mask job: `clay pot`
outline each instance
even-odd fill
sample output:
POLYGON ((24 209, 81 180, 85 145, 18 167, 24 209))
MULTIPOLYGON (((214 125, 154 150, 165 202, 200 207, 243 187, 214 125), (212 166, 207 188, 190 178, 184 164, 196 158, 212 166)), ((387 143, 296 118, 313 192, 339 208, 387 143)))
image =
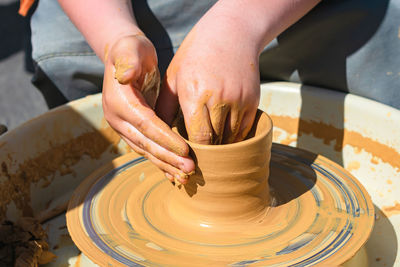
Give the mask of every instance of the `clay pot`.
MULTIPOLYGON (((206 226, 211 226, 242 223, 257 220, 265 214, 270 202, 269 188, 268 181, 272 139, 272 122, 266 113, 258 110, 253 127, 246 140, 237 143, 220 145, 202 145, 187 141, 191 149, 191 155, 194 159, 196 164, 195 174, 190 176, 188 184, 175 186, 169 207, 171 216, 180 221, 184 220, 186 225, 191 224, 206 226)), ((183 119, 178 119, 173 129, 186 139, 186 133, 183 119)))

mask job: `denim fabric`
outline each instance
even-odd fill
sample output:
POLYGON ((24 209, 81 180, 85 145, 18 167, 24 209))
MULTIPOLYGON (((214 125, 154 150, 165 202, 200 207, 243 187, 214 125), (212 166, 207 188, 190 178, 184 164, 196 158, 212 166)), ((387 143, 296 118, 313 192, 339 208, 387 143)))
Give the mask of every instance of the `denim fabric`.
MULTIPOLYGON (((33 79, 35 84, 45 95, 48 104, 53 96, 47 97, 50 88, 57 87, 68 101, 83 97, 89 94, 99 93, 101 89, 104 66, 86 42, 84 38, 67 17, 56 0, 40 0, 31 20, 32 36, 32 56, 37 65, 36 73, 33 79)), ((142 0, 134 0, 133 5, 136 18, 140 27, 156 47, 159 63, 160 73, 164 73, 172 57, 186 35, 203 14, 210 8, 215 1, 197 1, 192 3, 184 0, 152 0, 148 1, 142 0)), ((56 105, 51 102, 51 106, 56 105)))
POLYGON ((288 29, 267 46, 260 58, 260 66, 261 78, 265 80, 280 80, 298 82, 350 93, 368 98, 400 109, 400 24, 398 20, 400 13, 400 0, 337 0, 335 1, 323 1, 315 8, 299 21, 288 29))
POLYGON ((86 96, 86 95, 100 92, 104 68, 103 64, 95 54, 86 42, 84 38, 71 22, 62 10, 57 1, 53 0, 40 0, 38 6, 31 19, 32 37, 32 56, 37 65, 37 70, 34 78, 35 84, 41 84, 41 86, 47 86, 51 83, 55 85, 61 92, 68 101, 72 100, 86 96), (47 75, 39 75, 41 70, 47 75))
MULTIPOLYGON (((400 0, 339 0, 335 1, 323 1, 308 14, 270 43, 260 56, 260 71, 262 80, 278 80, 298 82, 351 93, 369 98, 400 109, 400 32, 398 20, 400 9, 400 0)), ((81 35, 63 12, 55 0, 40 0, 31 22, 32 32, 33 57, 39 67, 45 75, 36 75, 39 84, 45 84, 40 78, 47 76, 69 101, 89 94, 100 92, 103 72, 103 64, 95 55, 81 35)), ((163 74, 177 48, 193 26, 215 1, 211 0, 194 1, 176 0, 136 0, 132 1, 136 18, 140 27, 154 44, 158 53, 160 72, 163 74)))

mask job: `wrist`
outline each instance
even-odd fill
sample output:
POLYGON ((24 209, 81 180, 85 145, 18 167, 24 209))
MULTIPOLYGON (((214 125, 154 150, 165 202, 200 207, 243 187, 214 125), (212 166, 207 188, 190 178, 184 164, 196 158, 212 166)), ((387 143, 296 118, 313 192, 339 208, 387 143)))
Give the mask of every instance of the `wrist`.
POLYGON ((109 59, 113 60, 109 56, 110 52, 113 50, 122 39, 135 36, 142 36, 146 38, 143 32, 138 28, 132 27, 133 28, 129 28, 122 30, 120 30, 117 32, 110 33, 103 41, 104 52, 103 57, 101 57, 102 60, 105 64, 109 59))
POLYGON ((195 27, 197 32, 202 36, 206 35, 211 36, 212 42, 220 40, 225 47, 236 47, 239 43, 241 48, 249 49, 257 54, 262 50, 264 41, 264 32, 258 23, 258 25, 244 16, 239 14, 237 11, 240 5, 236 4, 234 0, 232 2, 220 0, 202 17, 195 27))
POLYGON ((228 37, 233 34, 248 46, 252 46, 258 54, 262 52, 263 48, 278 35, 289 27, 314 7, 320 0, 270 0, 266 1, 260 0, 220 0, 210 9, 202 19, 208 22, 208 27, 213 30, 219 27, 224 29, 223 38, 228 37))
POLYGON ((79 0, 58 0, 61 6, 74 24, 78 28, 94 51, 103 62, 105 62, 105 56, 111 47, 116 41, 124 36, 137 34, 141 32, 134 17, 130 1, 108 0, 87 0, 83 1, 79 0))

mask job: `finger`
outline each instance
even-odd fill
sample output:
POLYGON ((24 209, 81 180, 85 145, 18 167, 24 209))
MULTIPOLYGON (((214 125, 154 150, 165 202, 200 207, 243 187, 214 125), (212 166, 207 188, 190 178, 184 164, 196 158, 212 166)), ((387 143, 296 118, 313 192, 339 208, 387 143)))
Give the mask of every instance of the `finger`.
POLYGON ((212 144, 221 144, 223 140, 223 136, 224 132, 226 119, 230 109, 230 105, 226 104, 219 103, 214 105, 210 108, 210 119, 213 130, 213 134, 214 134, 212 142, 212 144))
MULTIPOLYGON (((136 153, 142 156, 146 156, 144 155, 146 154, 144 150, 140 148, 136 145, 132 143, 129 139, 121 135, 121 137, 136 153)), ((174 182, 175 180, 174 176, 169 173, 165 172, 164 173, 165 177, 171 182, 174 182)))
POLYGON ((165 177, 171 182, 174 182, 174 178, 173 175, 172 175, 168 173, 164 173, 165 177))
POLYGON ((147 153, 146 156, 149 160, 159 168, 165 173, 169 173, 173 175, 174 181, 177 181, 182 184, 186 184, 188 182, 189 176, 189 175, 184 173, 178 169, 177 169, 170 165, 158 159, 149 153, 147 153))
POLYGON ((138 146, 143 150, 151 154, 157 158, 181 170, 186 173, 190 173, 190 172, 194 171, 195 167, 193 160, 188 157, 183 157, 176 154, 166 149, 153 141, 149 139, 145 136, 139 131, 131 125, 125 121, 125 127, 124 136, 128 138, 130 141, 138 146))
POLYGON ((119 134, 124 141, 138 154, 142 156, 145 156, 145 151, 138 146, 133 143, 129 140, 130 139, 126 137, 119 133, 119 134))
POLYGON ((226 121, 224 134, 223 139, 223 143, 225 144, 234 143, 240 131, 240 128, 244 114, 245 113, 238 108, 237 107, 233 107, 230 112, 226 121))
POLYGON ((141 65, 138 58, 132 55, 121 55, 116 58, 114 63, 115 71, 114 76, 118 81, 121 84, 127 84, 131 82, 134 82, 137 89, 137 81, 141 75, 142 69, 141 70, 141 65))
POLYGON ((166 75, 163 81, 162 85, 156 105, 156 109, 155 107, 156 112, 161 119, 169 125, 171 125, 177 113, 179 104, 177 95, 170 83, 167 80, 167 75, 166 75))
POLYGON ((192 108, 188 108, 188 106, 182 103, 182 112, 184 116, 185 125, 189 140, 195 143, 202 144, 213 144, 213 130, 210 119, 209 111, 206 104, 201 104, 192 108))
POLYGON ((122 121, 127 121, 148 138, 170 151, 181 156, 188 156, 189 149, 185 141, 178 134, 174 133, 168 125, 162 121, 148 105, 141 94, 136 90, 132 90, 130 86, 126 86, 117 84, 113 84, 118 88, 122 103, 116 109, 117 114, 122 121))
POLYGON ((250 131, 253 125, 257 111, 257 108, 253 109, 252 109, 245 112, 242 119, 240 129, 234 141, 234 142, 238 142, 243 140, 246 138, 250 131))
POLYGON ((195 168, 195 165, 192 159, 188 157, 183 157, 179 156, 156 143, 145 136, 139 131, 126 121, 120 121, 119 123, 114 123, 113 127, 120 135, 123 139, 131 144, 133 144, 132 148, 138 153, 143 156, 147 153, 149 153, 163 161, 179 169, 183 172, 188 174, 193 172, 195 168))
POLYGON ((135 144, 131 142, 128 138, 124 137, 122 137, 132 149, 140 151, 144 151, 144 156, 154 164, 161 170, 166 174, 170 175, 168 176, 166 175, 167 179, 170 180, 170 176, 172 176, 172 180, 174 181, 178 181, 182 184, 186 184, 189 177, 189 175, 184 173, 178 169, 158 159, 146 151, 143 150, 135 144))

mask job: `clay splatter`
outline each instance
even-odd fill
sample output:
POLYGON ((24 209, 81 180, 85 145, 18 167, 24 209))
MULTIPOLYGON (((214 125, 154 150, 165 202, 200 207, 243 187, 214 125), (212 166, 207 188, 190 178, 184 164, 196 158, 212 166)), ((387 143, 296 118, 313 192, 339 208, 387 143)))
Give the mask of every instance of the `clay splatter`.
POLYGON ((383 213, 388 217, 395 215, 400 214, 400 203, 396 201, 394 205, 392 206, 383 206, 382 209, 383 213))
POLYGON ((360 168, 360 163, 357 161, 353 161, 351 162, 347 165, 346 169, 351 172, 351 171, 356 170, 360 168))
POLYGON ((315 137, 323 140, 325 144, 329 145, 334 141, 334 149, 337 151, 341 151, 344 146, 347 145, 353 146, 372 154, 376 158, 370 159, 374 164, 378 164, 379 162, 377 158, 384 162, 389 164, 398 171, 400 171, 400 153, 395 149, 385 144, 379 143, 379 142, 368 137, 366 137, 357 132, 343 129, 339 129, 331 125, 322 122, 310 121, 287 116, 270 115, 274 125, 284 130, 290 134, 298 134, 299 137, 304 134, 311 134, 315 137))
POLYGON ((34 158, 26 160, 20 164, 16 172, 9 171, 13 161, 11 154, 9 162, 2 161, 1 166, 0 174, 7 179, 0 184, 0 221, 4 220, 8 204, 13 200, 17 208, 23 212, 23 216, 33 216, 33 211, 30 205, 31 199, 31 184, 37 184, 40 180, 49 185, 57 172, 62 176, 69 174, 74 173, 72 166, 78 163, 84 154, 92 158, 99 158, 101 154, 107 150, 110 146, 119 143, 120 137, 109 127, 100 131, 96 131, 85 133, 60 145, 50 145, 50 149, 41 153, 34 158))

